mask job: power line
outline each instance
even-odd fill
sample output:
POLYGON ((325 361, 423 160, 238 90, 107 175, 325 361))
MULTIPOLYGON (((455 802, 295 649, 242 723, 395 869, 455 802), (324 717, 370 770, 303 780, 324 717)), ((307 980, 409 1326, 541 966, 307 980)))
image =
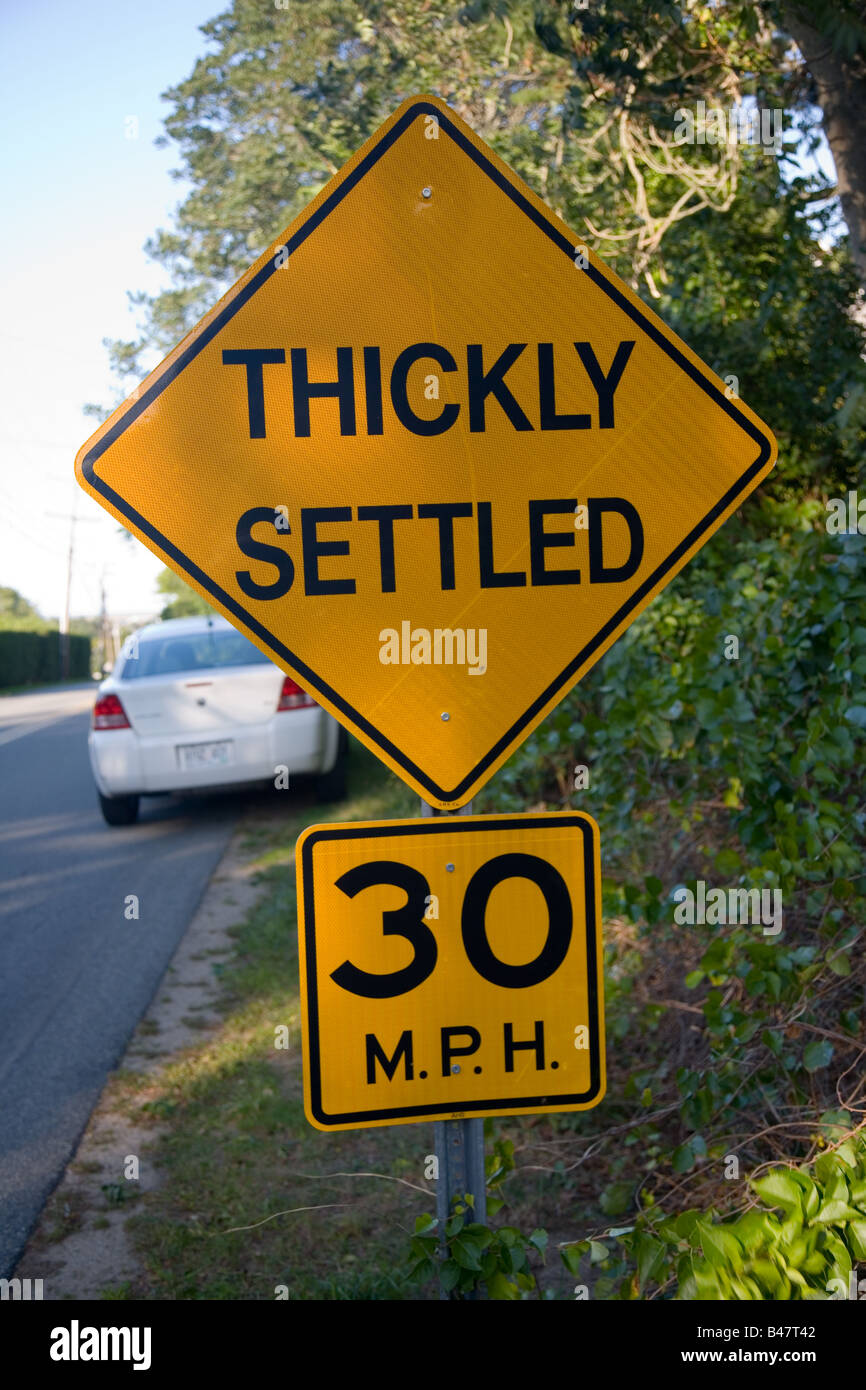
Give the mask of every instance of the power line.
POLYGON ((6 517, 5 524, 9 525, 11 529, 15 531, 31 544, 36 546, 50 554, 56 559, 57 553, 56 549, 47 545, 26 532, 20 527, 6 517))

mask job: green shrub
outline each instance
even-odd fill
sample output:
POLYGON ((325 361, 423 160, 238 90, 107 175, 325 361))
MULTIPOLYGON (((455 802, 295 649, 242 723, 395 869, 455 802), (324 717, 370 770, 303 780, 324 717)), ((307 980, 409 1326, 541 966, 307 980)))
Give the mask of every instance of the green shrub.
MULTIPOLYGON (((0 688, 57 682, 61 677, 60 640, 58 631, 44 633, 31 631, 0 630, 0 688)), ((87 679, 90 675, 90 637, 73 635, 69 637, 70 651, 70 677, 77 679, 87 679)))
POLYGON ((866 1263, 866 1136, 861 1129, 820 1155, 812 1166, 776 1168, 748 1182, 757 1202, 731 1219, 719 1220, 717 1211, 688 1210, 675 1216, 664 1215, 650 1201, 632 1226, 616 1228, 560 1249, 568 1271, 578 1276, 585 1255, 602 1273, 592 1288, 595 1297, 631 1300, 659 1296, 680 1300, 783 1301, 845 1299, 848 1295, 851 1273, 859 1262, 866 1263))

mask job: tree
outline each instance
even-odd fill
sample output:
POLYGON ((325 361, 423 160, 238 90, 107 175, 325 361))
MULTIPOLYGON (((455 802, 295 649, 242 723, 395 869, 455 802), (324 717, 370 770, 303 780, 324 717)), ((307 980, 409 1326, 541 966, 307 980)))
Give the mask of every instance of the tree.
POLYGON ((166 138, 176 142, 191 189, 172 229, 159 231, 147 248, 171 275, 174 287, 156 296, 133 296, 142 314, 140 340, 111 346, 117 372, 141 377, 144 352, 166 352, 175 344, 407 94, 430 90, 442 96, 618 271, 661 310, 719 371, 738 376, 742 394, 759 409, 780 437, 783 457, 769 490, 811 483, 833 489, 852 476, 866 441, 866 396, 860 328, 852 320, 858 287, 844 249, 826 251, 834 189, 819 175, 806 175, 791 161, 795 148, 818 139, 820 115, 810 104, 811 85, 774 2, 677 0, 596 0, 584 10, 565 0, 477 0, 465 5, 452 0, 295 0, 286 10, 235 0, 226 12, 202 27, 211 50, 170 93, 166 138), (738 111, 747 100, 784 113, 782 138, 770 148, 733 141, 683 143, 676 126, 696 104, 738 111))
POLYGON ((44 632, 56 627, 56 623, 46 619, 39 613, 38 609, 12 587, 0 587, 0 629, 5 630, 31 631, 44 632))
MULTIPOLYGON (((530 0, 370 0, 296 0, 286 9, 263 7, 255 0, 234 0, 229 10, 201 28, 213 50, 197 62, 191 76, 165 94, 173 104, 164 139, 175 141, 193 189, 181 207, 173 230, 160 230, 146 248, 169 272, 175 287, 156 296, 132 296, 144 313, 142 339, 113 345, 113 361, 120 374, 141 375, 144 347, 168 351, 406 96, 429 89, 442 97, 626 278, 657 293, 651 265, 671 227, 704 209, 727 210, 736 194, 740 148, 679 149, 671 123, 679 97, 711 88, 736 101, 747 85, 727 60, 723 40, 735 42, 730 33, 708 36, 707 25, 681 22, 689 5, 660 4, 648 18, 643 3, 599 4, 580 12, 557 0, 542 7, 530 0), (705 81, 685 80, 698 56, 705 81)), ((767 37, 760 67, 769 82, 784 43, 767 37)))
POLYGON ((156 586, 160 593, 169 597, 171 601, 161 610, 160 616, 162 620, 185 617, 213 614, 214 610, 199 594, 185 583, 179 576, 169 569, 164 569, 157 579, 156 586))
MULTIPOLYGON (((784 114, 787 124, 805 133, 821 125, 836 163, 838 195, 851 238, 850 250, 862 284, 866 284, 866 18, 863 0, 716 0, 712 5, 695 0, 658 0, 650 9, 640 0, 603 0, 580 9, 570 0, 555 0, 538 11, 535 28, 546 47, 557 53, 570 52, 575 74, 589 80, 593 100, 601 100, 621 124, 620 159, 631 151, 657 173, 670 172, 672 151, 668 138, 673 102, 738 107, 747 97, 784 114)), ((736 143, 727 152, 732 182, 736 180, 736 143)))
POLYGON ((778 7, 782 21, 797 44, 803 59, 804 70, 812 80, 810 87, 803 84, 803 97, 813 99, 822 110, 823 128, 836 166, 839 198, 850 236, 850 251, 862 285, 866 288, 866 7, 861 3, 848 3, 844 0, 811 0, 808 5, 787 1, 778 7))

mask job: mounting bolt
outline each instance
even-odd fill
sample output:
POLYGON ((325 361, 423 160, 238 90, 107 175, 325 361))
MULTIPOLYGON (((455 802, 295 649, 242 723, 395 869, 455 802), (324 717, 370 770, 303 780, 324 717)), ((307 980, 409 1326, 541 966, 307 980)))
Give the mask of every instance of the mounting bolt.
POLYGON ((460 1074, 461 1069, 459 1064, 453 1064, 451 1068, 452 1074, 460 1074))
POLYGON ((447 712, 442 712, 441 717, 442 721, 446 722, 450 720, 450 714, 447 712))
POLYGON ((426 185, 421 191, 422 198, 426 200, 430 199, 432 196, 432 188, 426 185))
POLYGON ((454 872, 454 866, 453 862, 446 865, 446 872, 454 872))

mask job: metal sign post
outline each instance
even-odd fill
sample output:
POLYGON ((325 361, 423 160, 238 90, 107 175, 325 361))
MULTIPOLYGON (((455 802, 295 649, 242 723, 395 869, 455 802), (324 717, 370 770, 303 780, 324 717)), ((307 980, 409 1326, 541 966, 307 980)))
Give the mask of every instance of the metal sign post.
MULTIPOLYGON (((451 1213, 451 1204, 455 1196, 471 1193, 474 1197, 473 1220, 486 1225, 486 1186, 483 1119, 472 1118, 435 1122, 435 1152, 438 1164, 437 1199, 437 1215, 440 1233, 440 1252, 444 1256, 446 1250, 445 1225, 451 1213)), ((440 1299, 445 1300, 455 1297, 440 1286, 440 1299)), ((474 1291, 464 1296, 474 1300, 480 1297, 478 1291, 474 1291)))
MULTIPOLYGON (((455 1197, 471 1193, 474 1199, 474 1220, 486 1225, 486 1185, 483 1119, 469 1118, 464 1119, 437 1121, 434 1125, 434 1145, 437 1162, 437 1213, 443 1254, 445 1246, 444 1230, 455 1197)), ((471 815, 472 802, 455 812, 439 811, 422 799, 421 804, 422 815, 426 817, 441 815, 471 815)), ((448 1300, 450 1296, 443 1288, 440 1293, 441 1299, 448 1300)))

